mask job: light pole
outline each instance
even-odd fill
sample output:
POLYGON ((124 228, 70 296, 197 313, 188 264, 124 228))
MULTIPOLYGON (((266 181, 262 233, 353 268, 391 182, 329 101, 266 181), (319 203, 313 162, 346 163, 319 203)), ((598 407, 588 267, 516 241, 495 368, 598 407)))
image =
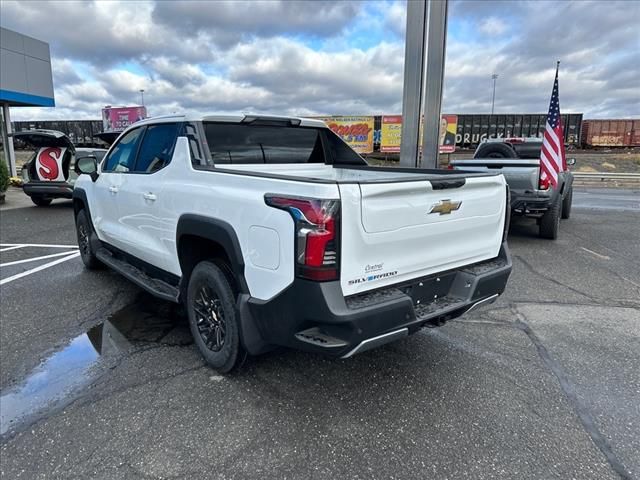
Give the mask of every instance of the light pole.
POLYGON ((439 133, 446 41, 448 0, 429 1, 423 0, 407 1, 407 12, 403 99, 403 124, 401 134, 400 166, 407 167, 438 168, 438 153, 439 133), (422 109, 424 113, 423 129, 419 128, 422 109), (422 155, 419 154, 422 146, 422 155))
POLYGON ((141 106, 144 106, 144 89, 140 89, 139 91, 141 96, 141 106))
POLYGON ((496 90, 496 81, 498 77, 498 74, 494 74, 496 73, 492 74, 493 86, 493 90, 491 106, 491 115, 495 114, 494 113, 495 94, 496 90))

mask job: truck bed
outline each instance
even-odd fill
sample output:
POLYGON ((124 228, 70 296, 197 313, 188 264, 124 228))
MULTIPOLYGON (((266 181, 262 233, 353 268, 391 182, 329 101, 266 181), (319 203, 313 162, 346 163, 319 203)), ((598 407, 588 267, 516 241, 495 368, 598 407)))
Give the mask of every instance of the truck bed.
POLYGON ((445 180, 460 181, 467 178, 493 176, 502 173, 489 171, 477 172, 464 172, 446 170, 364 166, 330 165, 315 163, 307 164, 243 164, 227 165, 216 167, 199 167, 199 168, 222 172, 230 172, 271 177, 312 182, 331 183, 380 183, 418 181, 441 181, 445 180))
MULTIPOLYGON (((500 171, 466 172, 451 170, 429 170, 343 165, 311 164, 239 164, 201 168, 213 173, 264 177, 271 185, 261 185, 269 192, 305 197, 314 196, 305 183, 317 183, 335 188, 333 198, 341 200, 340 280, 343 293, 348 296, 498 257, 502 242, 506 211, 506 183, 500 171)), ((241 180, 235 177, 231 182, 241 180)))
POLYGON ((453 160, 449 163, 459 172, 472 173, 488 172, 495 173, 500 173, 504 175, 512 192, 517 191, 533 191, 538 189, 539 167, 539 159, 511 159, 501 158, 499 159, 475 159, 453 160))

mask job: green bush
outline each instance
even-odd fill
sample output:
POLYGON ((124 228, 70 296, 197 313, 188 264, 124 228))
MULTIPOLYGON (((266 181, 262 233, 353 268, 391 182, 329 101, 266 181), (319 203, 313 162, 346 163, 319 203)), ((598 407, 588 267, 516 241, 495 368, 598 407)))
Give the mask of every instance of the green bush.
POLYGON ((0 161, 0 192, 2 192, 6 191, 9 185, 9 172, 8 167, 5 161, 1 160, 0 161))

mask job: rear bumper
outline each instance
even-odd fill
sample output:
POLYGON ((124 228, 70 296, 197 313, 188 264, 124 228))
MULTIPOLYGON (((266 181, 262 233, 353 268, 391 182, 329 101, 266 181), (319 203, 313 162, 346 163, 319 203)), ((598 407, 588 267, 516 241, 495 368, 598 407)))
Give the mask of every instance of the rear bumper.
POLYGON ((528 215, 535 216, 544 213, 552 203, 556 195, 554 191, 544 192, 540 191, 536 192, 520 192, 511 190, 511 212, 516 215, 528 215))
POLYGON ((37 182, 31 181, 24 184, 23 189, 24 193, 31 197, 32 196, 39 196, 51 198, 66 198, 71 199, 73 192, 73 185, 66 182, 37 182))
POLYGON ((326 354, 333 357, 347 357, 410 334, 426 326, 438 326, 461 315, 482 303, 491 303, 504 291, 512 266, 508 248, 504 243, 497 258, 390 287, 345 298, 342 293, 339 282, 328 282, 320 283, 296 279, 289 288, 272 300, 265 302, 248 297, 240 302, 241 316, 245 325, 250 324, 251 328, 244 329, 245 345, 250 353, 259 353, 265 344, 281 345, 326 354), (247 335, 249 329, 254 333, 247 335))

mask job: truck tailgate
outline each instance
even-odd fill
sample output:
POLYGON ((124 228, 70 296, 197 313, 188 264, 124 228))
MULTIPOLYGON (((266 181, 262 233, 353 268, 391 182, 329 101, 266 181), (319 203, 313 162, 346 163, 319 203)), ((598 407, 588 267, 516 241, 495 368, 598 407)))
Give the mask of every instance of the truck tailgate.
POLYGON ((471 159, 469 160, 453 160, 449 163, 456 169, 461 169, 472 172, 484 172, 489 171, 493 172, 497 171, 501 173, 506 177, 511 190, 533 190, 538 188, 539 166, 539 159, 471 159))
POLYGON ((351 183, 339 185, 342 202, 341 265, 341 288, 346 296, 429 275, 496 257, 502 241, 506 201, 506 185, 503 175, 467 178, 464 186, 447 189, 434 189, 428 180, 381 183, 351 183))

